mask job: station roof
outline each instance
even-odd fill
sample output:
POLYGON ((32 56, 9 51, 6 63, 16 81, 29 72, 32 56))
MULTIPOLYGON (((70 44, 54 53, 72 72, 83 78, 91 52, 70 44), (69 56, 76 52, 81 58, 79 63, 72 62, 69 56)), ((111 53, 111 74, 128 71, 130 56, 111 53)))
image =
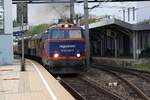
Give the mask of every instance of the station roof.
POLYGON ((111 26, 116 25, 124 28, 127 29, 135 31, 139 31, 150 30, 150 24, 141 25, 139 24, 130 24, 120 20, 114 19, 103 19, 105 20, 101 20, 98 22, 90 24, 89 27, 90 29, 99 28, 97 27, 111 26))

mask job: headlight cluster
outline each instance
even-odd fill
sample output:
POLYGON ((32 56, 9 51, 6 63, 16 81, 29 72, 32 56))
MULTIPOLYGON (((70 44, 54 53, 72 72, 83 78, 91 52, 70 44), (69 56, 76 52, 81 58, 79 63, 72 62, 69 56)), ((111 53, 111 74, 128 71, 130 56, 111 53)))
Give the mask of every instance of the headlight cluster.
MULTIPOLYGON (((58 58, 60 55, 58 53, 54 53, 53 56, 54 58, 58 58)), ((76 57, 80 58, 82 56, 80 55, 82 54, 78 53, 77 52, 76 57)))
POLYGON ((59 56, 58 52, 57 54, 56 52, 53 56, 54 58, 58 58, 59 56))
POLYGON ((76 55, 78 58, 82 56, 80 55, 82 54, 78 53, 76 55))

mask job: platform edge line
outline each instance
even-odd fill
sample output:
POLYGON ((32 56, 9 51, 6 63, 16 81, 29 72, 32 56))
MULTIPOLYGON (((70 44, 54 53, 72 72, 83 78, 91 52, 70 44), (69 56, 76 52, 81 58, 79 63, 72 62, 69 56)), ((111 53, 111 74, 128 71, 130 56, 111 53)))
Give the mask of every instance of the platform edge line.
POLYGON ((52 90, 49 86, 48 84, 39 70, 34 63, 31 62, 33 61, 30 61, 31 63, 34 67, 38 73, 40 77, 46 88, 51 96, 53 100, 57 100, 56 96, 55 95, 52 91, 52 90))

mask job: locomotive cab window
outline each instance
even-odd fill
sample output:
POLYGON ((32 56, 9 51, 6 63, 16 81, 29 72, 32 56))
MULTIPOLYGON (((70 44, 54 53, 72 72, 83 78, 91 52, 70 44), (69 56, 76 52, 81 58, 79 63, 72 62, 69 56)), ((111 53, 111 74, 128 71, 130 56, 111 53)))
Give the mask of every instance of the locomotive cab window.
POLYGON ((51 36, 51 38, 57 39, 60 38, 64 38, 64 30, 53 30, 51 36))
POLYGON ((69 38, 82 38, 81 30, 69 30, 69 38))

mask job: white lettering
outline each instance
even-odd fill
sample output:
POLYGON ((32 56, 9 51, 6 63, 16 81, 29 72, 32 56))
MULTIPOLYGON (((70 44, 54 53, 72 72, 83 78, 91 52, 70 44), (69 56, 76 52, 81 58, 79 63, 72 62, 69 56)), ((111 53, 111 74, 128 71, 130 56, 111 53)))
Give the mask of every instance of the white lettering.
POLYGON ((67 48, 75 48, 77 46, 73 45, 60 45, 59 47, 64 49, 67 48))

